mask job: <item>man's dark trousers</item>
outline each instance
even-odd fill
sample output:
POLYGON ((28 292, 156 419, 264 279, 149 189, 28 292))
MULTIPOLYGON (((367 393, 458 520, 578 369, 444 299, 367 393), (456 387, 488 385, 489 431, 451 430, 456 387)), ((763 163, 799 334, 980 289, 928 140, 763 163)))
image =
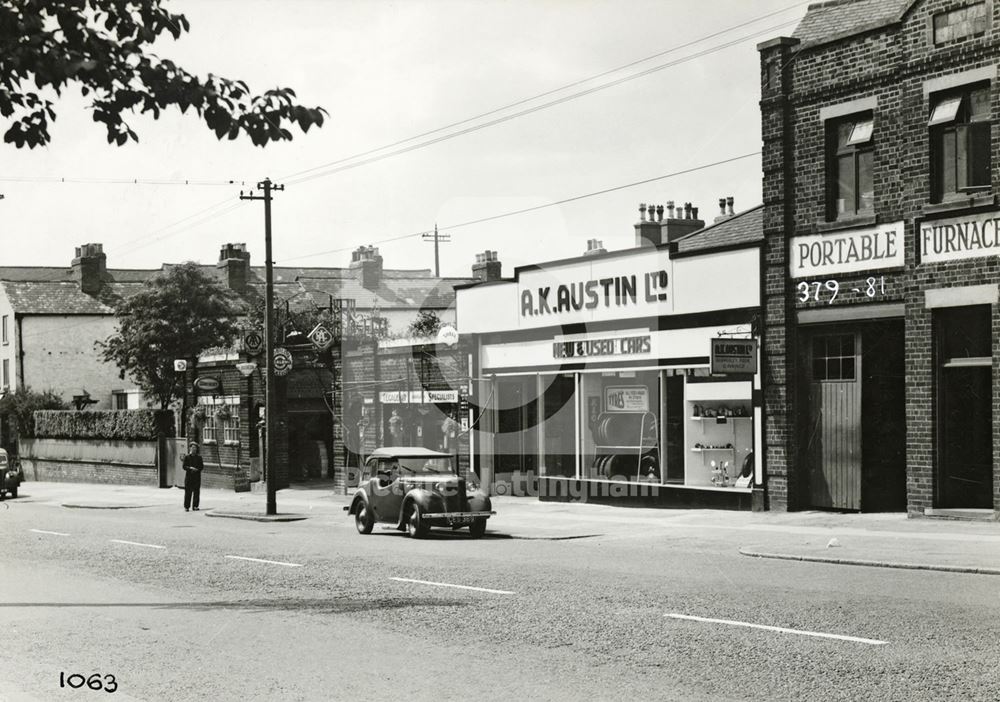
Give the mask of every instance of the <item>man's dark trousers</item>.
POLYGON ((199 508, 200 497, 201 475, 200 471, 187 471, 185 477, 185 483, 184 506, 186 510, 193 506, 194 510, 199 508))

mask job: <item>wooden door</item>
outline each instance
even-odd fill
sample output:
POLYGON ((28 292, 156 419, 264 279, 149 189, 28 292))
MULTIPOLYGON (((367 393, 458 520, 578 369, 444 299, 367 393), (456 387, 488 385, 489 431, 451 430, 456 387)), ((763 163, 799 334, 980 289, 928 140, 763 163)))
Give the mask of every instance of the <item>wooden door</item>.
POLYGON ((859 511, 861 507, 862 428, 861 423, 860 341, 858 333, 848 332, 831 334, 822 333, 814 335, 806 344, 808 360, 808 412, 804 435, 803 454, 808 470, 810 507, 859 511))

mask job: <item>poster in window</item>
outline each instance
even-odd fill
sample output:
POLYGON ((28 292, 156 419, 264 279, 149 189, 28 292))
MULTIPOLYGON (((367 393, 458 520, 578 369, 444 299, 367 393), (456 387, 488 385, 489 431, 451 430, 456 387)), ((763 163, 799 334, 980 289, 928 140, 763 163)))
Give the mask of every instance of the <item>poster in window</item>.
POLYGON ((609 412, 644 412, 649 410, 648 388, 644 386, 610 386, 605 389, 605 409, 609 412))

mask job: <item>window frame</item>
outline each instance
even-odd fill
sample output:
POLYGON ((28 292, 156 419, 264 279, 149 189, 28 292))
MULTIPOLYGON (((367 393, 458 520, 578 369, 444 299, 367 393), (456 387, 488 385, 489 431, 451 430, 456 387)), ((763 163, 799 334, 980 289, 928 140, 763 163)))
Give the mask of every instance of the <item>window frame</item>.
POLYGON ((9 315, 2 315, 2 345, 8 345, 9 343, 8 321, 9 315))
POLYGON ((813 382, 856 382, 858 378, 858 360, 857 335, 853 332, 835 332, 814 335, 812 339, 810 351, 810 366, 811 378, 813 382), (849 378, 843 373, 845 359, 851 359, 849 378), (831 364, 834 359, 838 370, 835 378, 830 373, 831 364), (831 348, 830 341, 836 339, 836 353, 830 353, 831 348), (850 354, 843 353, 846 343, 849 339, 850 354), (823 373, 817 373, 818 362, 822 363, 823 373), (819 345, 822 340, 824 354, 819 355, 819 345))
POLYGON ((979 81, 929 94, 927 122, 930 166, 930 188, 931 202, 938 203, 965 197, 992 189, 992 104, 991 85, 989 81, 979 81), (981 113, 974 112, 973 94, 986 91, 986 111, 981 113), (979 141, 985 138, 986 142, 984 149, 979 141))
POLYGON ((826 200, 826 220, 830 222, 875 215, 874 163, 874 110, 864 110, 826 119, 826 169, 827 177, 826 200), (850 159, 851 169, 850 179, 853 196, 850 203, 846 203, 847 198, 841 198, 841 163, 846 159, 850 159), (871 203, 865 208, 862 184, 864 179, 862 161, 868 157, 868 180, 871 184, 871 203), (839 205, 841 200, 845 200, 845 208, 841 213, 839 205), (845 126, 847 130, 846 138, 840 139, 845 126))

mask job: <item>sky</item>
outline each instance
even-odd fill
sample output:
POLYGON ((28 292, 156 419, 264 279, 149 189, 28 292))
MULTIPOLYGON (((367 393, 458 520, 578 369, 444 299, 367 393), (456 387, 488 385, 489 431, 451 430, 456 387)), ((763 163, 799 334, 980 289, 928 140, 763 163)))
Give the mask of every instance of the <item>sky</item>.
POLYGON ((291 86, 304 106, 324 106, 330 117, 322 128, 261 149, 246 139, 222 142, 192 113, 128 118, 140 141, 121 147, 108 146, 103 126, 92 121, 84 98, 71 89, 58 98, 51 145, 33 150, 0 146, 0 265, 67 266, 81 243, 102 243, 111 268, 157 268, 164 262, 215 262, 224 243, 246 242, 254 265, 264 264, 263 204, 238 198, 266 176, 286 186, 273 203, 273 257, 278 266, 346 266, 358 245, 377 245, 387 268, 434 268, 433 246, 419 235, 438 226, 451 240, 441 245, 441 275, 468 276, 478 251, 496 250, 506 276, 517 266, 580 255, 595 238, 610 250, 633 247, 639 203, 691 202, 708 223, 718 214, 718 198, 733 195, 737 212, 761 202, 758 42, 792 34, 808 3, 780 0, 164 0, 166 8, 187 15, 192 30, 176 42, 165 34, 154 51, 203 77, 209 73, 246 81, 254 91, 291 86), (210 184, 149 184, 154 180, 206 182, 210 184), (532 212, 466 224, 531 208, 532 212), (620 186, 689 171, 629 188, 620 186))

